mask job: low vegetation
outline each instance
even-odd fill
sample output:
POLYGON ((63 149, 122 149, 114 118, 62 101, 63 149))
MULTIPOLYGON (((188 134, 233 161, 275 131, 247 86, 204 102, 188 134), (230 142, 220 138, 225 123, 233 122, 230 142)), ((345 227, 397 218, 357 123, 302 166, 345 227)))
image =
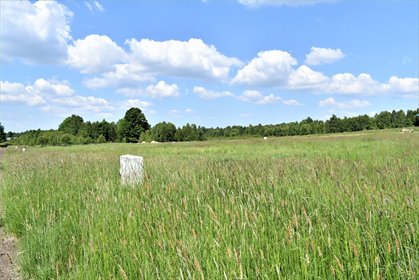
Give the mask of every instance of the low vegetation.
POLYGON ((296 279, 417 279, 419 271, 419 172, 418 168, 419 148, 418 133, 401 134, 398 130, 383 130, 349 134, 239 140, 157 144, 108 144, 60 147, 33 147, 23 152, 9 147, 4 160, 1 196, 4 206, 3 222, 6 229, 20 237, 20 264, 24 277, 30 279, 296 279), (143 185, 131 188, 121 186, 119 182, 119 154, 139 154, 145 157, 146 180, 143 185))

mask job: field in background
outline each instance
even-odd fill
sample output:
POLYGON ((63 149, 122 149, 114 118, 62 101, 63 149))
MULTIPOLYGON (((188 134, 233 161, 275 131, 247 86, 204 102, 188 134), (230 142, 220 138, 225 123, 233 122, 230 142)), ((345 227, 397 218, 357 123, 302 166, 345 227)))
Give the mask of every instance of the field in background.
POLYGON ((419 134, 400 134, 397 129, 363 133, 239 140, 157 144, 109 144, 63 147, 29 148, 24 152, 10 147, 4 157, 0 194, 4 205, 3 221, 7 230, 20 237, 20 265, 26 278, 43 279, 55 278, 66 279, 257 279, 325 279, 334 277, 344 279, 416 279, 419 271, 419 134), (119 156, 127 153, 142 155, 145 159, 146 179, 144 185, 136 188, 121 187, 119 183, 119 156))

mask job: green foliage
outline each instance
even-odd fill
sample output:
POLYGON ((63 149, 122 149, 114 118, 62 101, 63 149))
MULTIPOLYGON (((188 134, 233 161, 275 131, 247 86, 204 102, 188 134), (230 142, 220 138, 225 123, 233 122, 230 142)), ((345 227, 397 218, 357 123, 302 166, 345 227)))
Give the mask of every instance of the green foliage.
POLYGON ((123 119, 118 122, 118 134, 121 139, 125 138, 130 142, 138 142, 141 133, 151 128, 145 116, 139 108, 130 108, 126 113, 123 119))
POLYGON ((139 142, 148 142, 148 143, 152 141, 153 141, 153 137, 152 132, 151 130, 146 130, 148 131, 143 131, 140 136, 139 142))
POLYGON ((60 144, 64 145, 68 145, 72 144, 72 138, 70 134, 62 134, 60 137, 60 144))
POLYGON ((391 113, 387 111, 382 111, 384 112, 380 112, 375 118, 376 120, 376 124, 377 128, 381 129, 388 128, 392 127, 392 117, 391 113))
POLYGON ((201 141, 205 140, 205 137, 203 128, 195 125, 196 124, 192 124, 192 125, 188 123, 181 128, 178 128, 175 133, 174 137, 176 141, 201 141))
POLYGON ((24 153, 12 149, 5 154, 1 190, 4 228, 20 238, 19 262, 23 279, 311 279, 417 279, 419 212, 419 177, 416 171, 419 154, 417 135, 396 133, 393 129, 356 134, 272 138, 267 141, 256 139, 151 145, 107 144, 99 145, 33 148, 24 153), (122 187, 119 182, 119 156, 125 153, 140 154, 145 157, 147 178, 143 185, 132 188, 122 187))
POLYGON ((78 134, 81 127, 82 127, 83 123, 84 122, 82 117, 73 114, 65 119, 64 120, 59 126, 58 131, 60 131, 74 136, 78 134))
POLYGON ((151 133, 154 140, 160 142, 170 142, 175 140, 175 138, 176 128, 174 124, 169 122, 168 123, 164 122, 162 122, 157 124, 152 128, 151 133))
POLYGON ((106 138, 101 134, 102 135, 99 135, 96 141, 98 143, 105 143, 106 142, 106 138))
POLYGON ((6 140, 6 135, 4 131, 4 128, 0 122, 0 143, 3 142, 7 141, 6 140))
POLYGON ((201 141, 210 138, 261 136, 287 136, 360 131, 373 129, 398 128, 415 125, 419 127, 419 109, 403 111, 403 110, 389 112, 383 111, 373 117, 366 115, 340 118, 334 115, 327 121, 314 120, 308 117, 300 122, 294 122, 268 125, 230 126, 223 128, 207 128, 198 126, 194 124, 189 124, 176 128, 173 124, 164 122, 158 124, 151 129, 141 110, 137 108, 131 108, 117 124, 103 120, 99 122, 82 122, 76 135, 76 124, 80 124, 83 118, 73 115, 62 122, 59 131, 49 131, 33 130, 18 134, 9 133, 16 137, 10 142, 25 145, 61 145, 94 143, 93 139, 97 140, 100 135, 104 136, 107 142, 130 142, 134 143, 144 141, 148 142, 155 140, 160 142, 177 141, 201 141), (68 137, 60 138, 62 133, 66 133, 72 136, 69 142, 68 137))

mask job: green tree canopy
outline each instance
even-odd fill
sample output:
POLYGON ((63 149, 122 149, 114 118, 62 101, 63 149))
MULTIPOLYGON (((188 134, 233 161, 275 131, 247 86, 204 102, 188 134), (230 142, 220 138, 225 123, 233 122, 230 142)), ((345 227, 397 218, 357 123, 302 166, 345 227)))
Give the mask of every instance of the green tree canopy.
POLYGON ((175 139, 176 128, 174 124, 169 122, 168 123, 164 122, 162 122, 155 125, 152 130, 153 139, 156 141, 161 142, 167 142, 174 141, 175 139))
POLYGON ((77 135, 79 132, 84 122, 82 117, 73 114, 65 119, 63 121, 59 126, 58 130, 72 135, 77 135))
POLYGON ((1 124, 0 122, 0 142, 2 142, 6 141, 6 135, 4 131, 4 128, 1 124))
POLYGON ((130 142, 137 142, 142 132, 143 132, 151 128, 145 116, 139 108, 130 108, 126 113, 123 119, 118 122, 118 134, 121 139, 125 139, 130 142))

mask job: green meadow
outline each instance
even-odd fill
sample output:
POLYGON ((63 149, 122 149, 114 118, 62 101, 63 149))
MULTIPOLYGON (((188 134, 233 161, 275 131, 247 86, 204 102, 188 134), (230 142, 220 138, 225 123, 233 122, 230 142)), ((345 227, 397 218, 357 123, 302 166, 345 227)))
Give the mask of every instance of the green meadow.
POLYGON ((357 133, 273 138, 261 138, 181 143, 149 144, 104 144, 61 147, 29 147, 25 152, 10 146, 3 157, 0 195, 4 207, 2 221, 6 230, 19 238, 19 265, 22 276, 28 279, 418 279, 419 273, 419 133, 401 134, 398 129, 357 133), (119 175, 119 156, 125 154, 142 155, 145 162, 145 179, 142 185, 131 187, 121 186, 119 175))

